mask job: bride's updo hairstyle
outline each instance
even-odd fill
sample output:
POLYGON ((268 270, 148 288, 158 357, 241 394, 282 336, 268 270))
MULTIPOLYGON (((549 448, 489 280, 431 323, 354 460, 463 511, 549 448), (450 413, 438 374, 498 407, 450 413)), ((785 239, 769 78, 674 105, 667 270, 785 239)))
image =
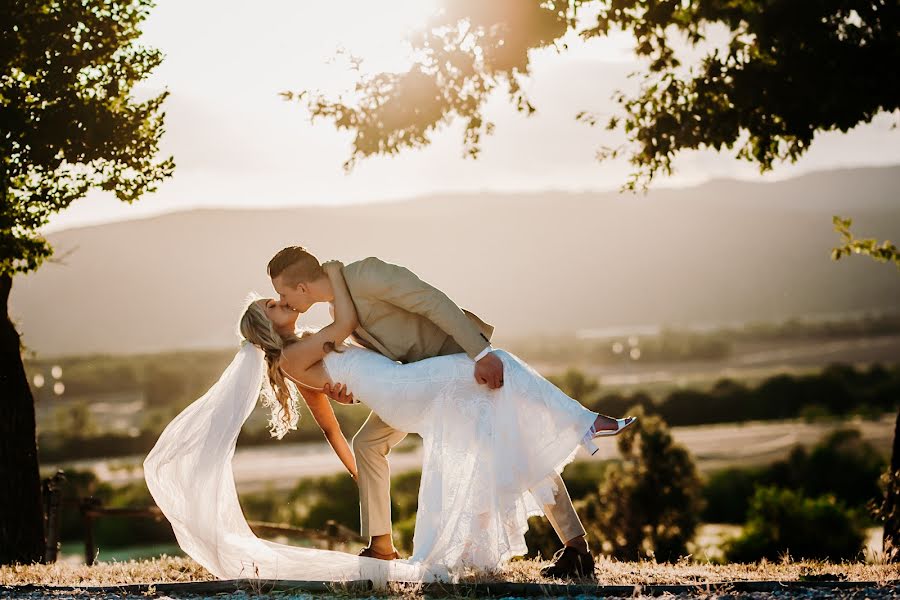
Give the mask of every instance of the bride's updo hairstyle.
POLYGON ((283 409, 282 419, 286 421, 290 419, 292 408, 291 395, 284 376, 279 367, 279 363, 283 349, 296 341, 297 337, 293 335, 286 339, 281 337, 275 330, 274 325, 258 302, 261 298, 257 297, 251 300, 240 320, 239 329, 241 336, 248 342, 259 348, 264 352, 266 361, 268 378, 276 399, 283 409))

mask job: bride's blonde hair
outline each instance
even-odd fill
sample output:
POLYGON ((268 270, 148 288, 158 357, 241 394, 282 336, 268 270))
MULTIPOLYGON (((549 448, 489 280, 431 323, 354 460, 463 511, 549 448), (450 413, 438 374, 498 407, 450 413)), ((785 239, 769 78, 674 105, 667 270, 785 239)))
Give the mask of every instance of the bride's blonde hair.
POLYGON ((267 376, 276 400, 282 406, 281 417, 284 426, 289 428, 292 416, 296 410, 293 405, 291 392, 280 368, 281 352, 287 347, 298 340, 297 336, 293 334, 285 339, 276 332, 274 325, 258 302, 262 297, 252 297, 246 309, 240 320, 239 329, 241 336, 248 342, 259 348, 264 352, 267 369, 267 376))
MULTIPOLYGON (((281 438, 287 430, 293 428, 297 421, 296 391, 291 388, 292 384, 287 381, 280 367, 280 361, 283 350, 303 337, 313 334, 315 331, 305 330, 298 336, 295 332, 286 338, 278 334, 273 323, 266 314, 259 301, 262 297, 254 293, 249 297, 248 305, 239 322, 239 332, 243 339, 264 351, 267 370, 267 375, 272 394, 281 408, 280 413, 281 425, 270 422, 272 433, 281 432, 277 437, 281 438)), ((331 341, 323 345, 325 352, 340 352, 331 341)), ((273 416, 277 413, 273 409, 273 416)), ((264 389, 263 396, 267 395, 264 389)), ((267 404, 264 397, 263 403, 267 404)))

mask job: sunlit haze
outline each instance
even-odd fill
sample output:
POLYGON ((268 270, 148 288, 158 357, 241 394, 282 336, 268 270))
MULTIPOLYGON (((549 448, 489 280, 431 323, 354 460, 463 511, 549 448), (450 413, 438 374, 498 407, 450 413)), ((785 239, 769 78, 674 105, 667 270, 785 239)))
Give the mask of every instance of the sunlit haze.
MULTIPOLYGON (((487 115, 497 124, 495 134, 486 139, 479 160, 463 158, 459 123, 439 131, 427 149, 362 161, 350 175, 341 168, 350 153, 350 135, 337 132, 329 122, 310 123, 305 109, 278 96, 284 90, 318 89, 333 95, 352 86, 355 74, 348 68, 347 53, 363 58, 365 71, 404 69, 409 59, 403 36, 427 21, 438 0, 398 0, 376 3, 359 0, 335 0, 325 3, 267 1, 258 3, 160 0, 146 23, 144 42, 165 52, 166 59, 143 88, 143 94, 170 89, 163 151, 174 156, 177 166, 174 177, 130 207, 104 192, 94 192, 54 218, 47 231, 199 207, 327 205, 397 199, 444 191, 609 190, 619 188, 629 171, 624 160, 599 164, 594 158, 597 148, 619 141, 615 134, 574 122, 579 109, 611 114, 617 108, 609 99, 614 90, 633 85, 625 76, 639 65, 630 53, 630 36, 622 33, 586 43, 570 35, 568 51, 561 54, 551 49, 535 55, 532 75, 526 88, 539 112, 529 119, 515 112, 502 92, 488 106, 487 115)), ((781 166, 766 177, 779 179, 805 172, 839 166, 900 164, 900 134, 890 128, 897 119, 883 114, 872 124, 861 126, 847 134, 829 133, 818 136, 809 153, 796 165, 781 166)), ((658 180, 656 187, 680 186, 719 177, 760 178, 754 165, 708 151, 681 155, 675 177, 658 180)))
POLYGON ((690 591, 713 587, 876 599, 900 598, 900 521, 882 516, 900 514, 900 321, 900 81, 889 65, 900 62, 898 2, 641 2, 573 0, 97 0, 30 2, 4 4, 0 50, 7 67, 0 84, 3 138, 0 285, 6 313, 0 324, 0 575, 6 599, 51 589, 130 590, 153 596, 161 584, 182 598, 215 588, 230 598, 246 589, 322 588, 349 581, 355 590, 455 587, 473 598, 525 580, 547 592, 690 591), (97 188, 55 213, 90 184, 118 191, 131 205, 97 188), (796 163, 772 162, 803 151, 796 163))

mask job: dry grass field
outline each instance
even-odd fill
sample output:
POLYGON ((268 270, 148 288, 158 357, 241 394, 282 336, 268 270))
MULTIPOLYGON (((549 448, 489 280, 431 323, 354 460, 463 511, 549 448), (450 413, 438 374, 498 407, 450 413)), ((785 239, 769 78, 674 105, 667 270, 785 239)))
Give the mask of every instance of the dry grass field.
MULTIPOLYGON (((900 579, 900 565, 870 564, 860 563, 796 562, 786 559, 779 563, 738 564, 720 565, 684 561, 673 564, 661 564, 653 562, 621 562, 600 558, 596 568, 597 583, 604 585, 702 584, 729 581, 795 581, 806 579, 826 578, 876 582, 881 585, 900 579)), ((216 580, 211 574, 190 558, 164 556, 154 560, 99 563, 93 566, 62 564, 0 567, 0 585, 18 585, 29 584, 71 586, 101 586, 143 583, 172 583, 216 580)), ((512 562, 501 571, 489 575, 481 574, 466 578, 466 582, 485 582, 502 581, 528 583, 552 583, 539 575, 539 570, 546 562, 524 560, 512 562)))

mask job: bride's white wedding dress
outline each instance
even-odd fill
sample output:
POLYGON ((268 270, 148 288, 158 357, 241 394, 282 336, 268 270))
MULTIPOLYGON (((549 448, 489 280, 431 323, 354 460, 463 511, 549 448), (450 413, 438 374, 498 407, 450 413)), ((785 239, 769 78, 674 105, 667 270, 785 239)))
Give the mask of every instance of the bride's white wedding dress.
POLYGON ((496 391, 475 383, 472 360, 463 354, 437 357, 402 365, 368 349, 345 345, 323 358, 332 381, 341 382, 392 427, 423 436, 424 458, 412 557, 407 561, 383 561, 336 552, 294 547, 259 539, 251 532, 238 503, 230 464, 239 430, 256 404, 265 370, 261 351, 246 343, 217 384, 169 424, 145 461, 145 477, 153 497, 171 523, 181 548, 219 578, 258 577, 272 579, 343 581, 356 579, 418 581, 454 578, 465 567, 493 570, 511 557, 527 553, 524 538, 528 516, 544 514, 540 506, 553 503, 553 478, 572 458, 598 414, 581 406, 512 354, 496 350, 503 363, 505 385, 496 391))

